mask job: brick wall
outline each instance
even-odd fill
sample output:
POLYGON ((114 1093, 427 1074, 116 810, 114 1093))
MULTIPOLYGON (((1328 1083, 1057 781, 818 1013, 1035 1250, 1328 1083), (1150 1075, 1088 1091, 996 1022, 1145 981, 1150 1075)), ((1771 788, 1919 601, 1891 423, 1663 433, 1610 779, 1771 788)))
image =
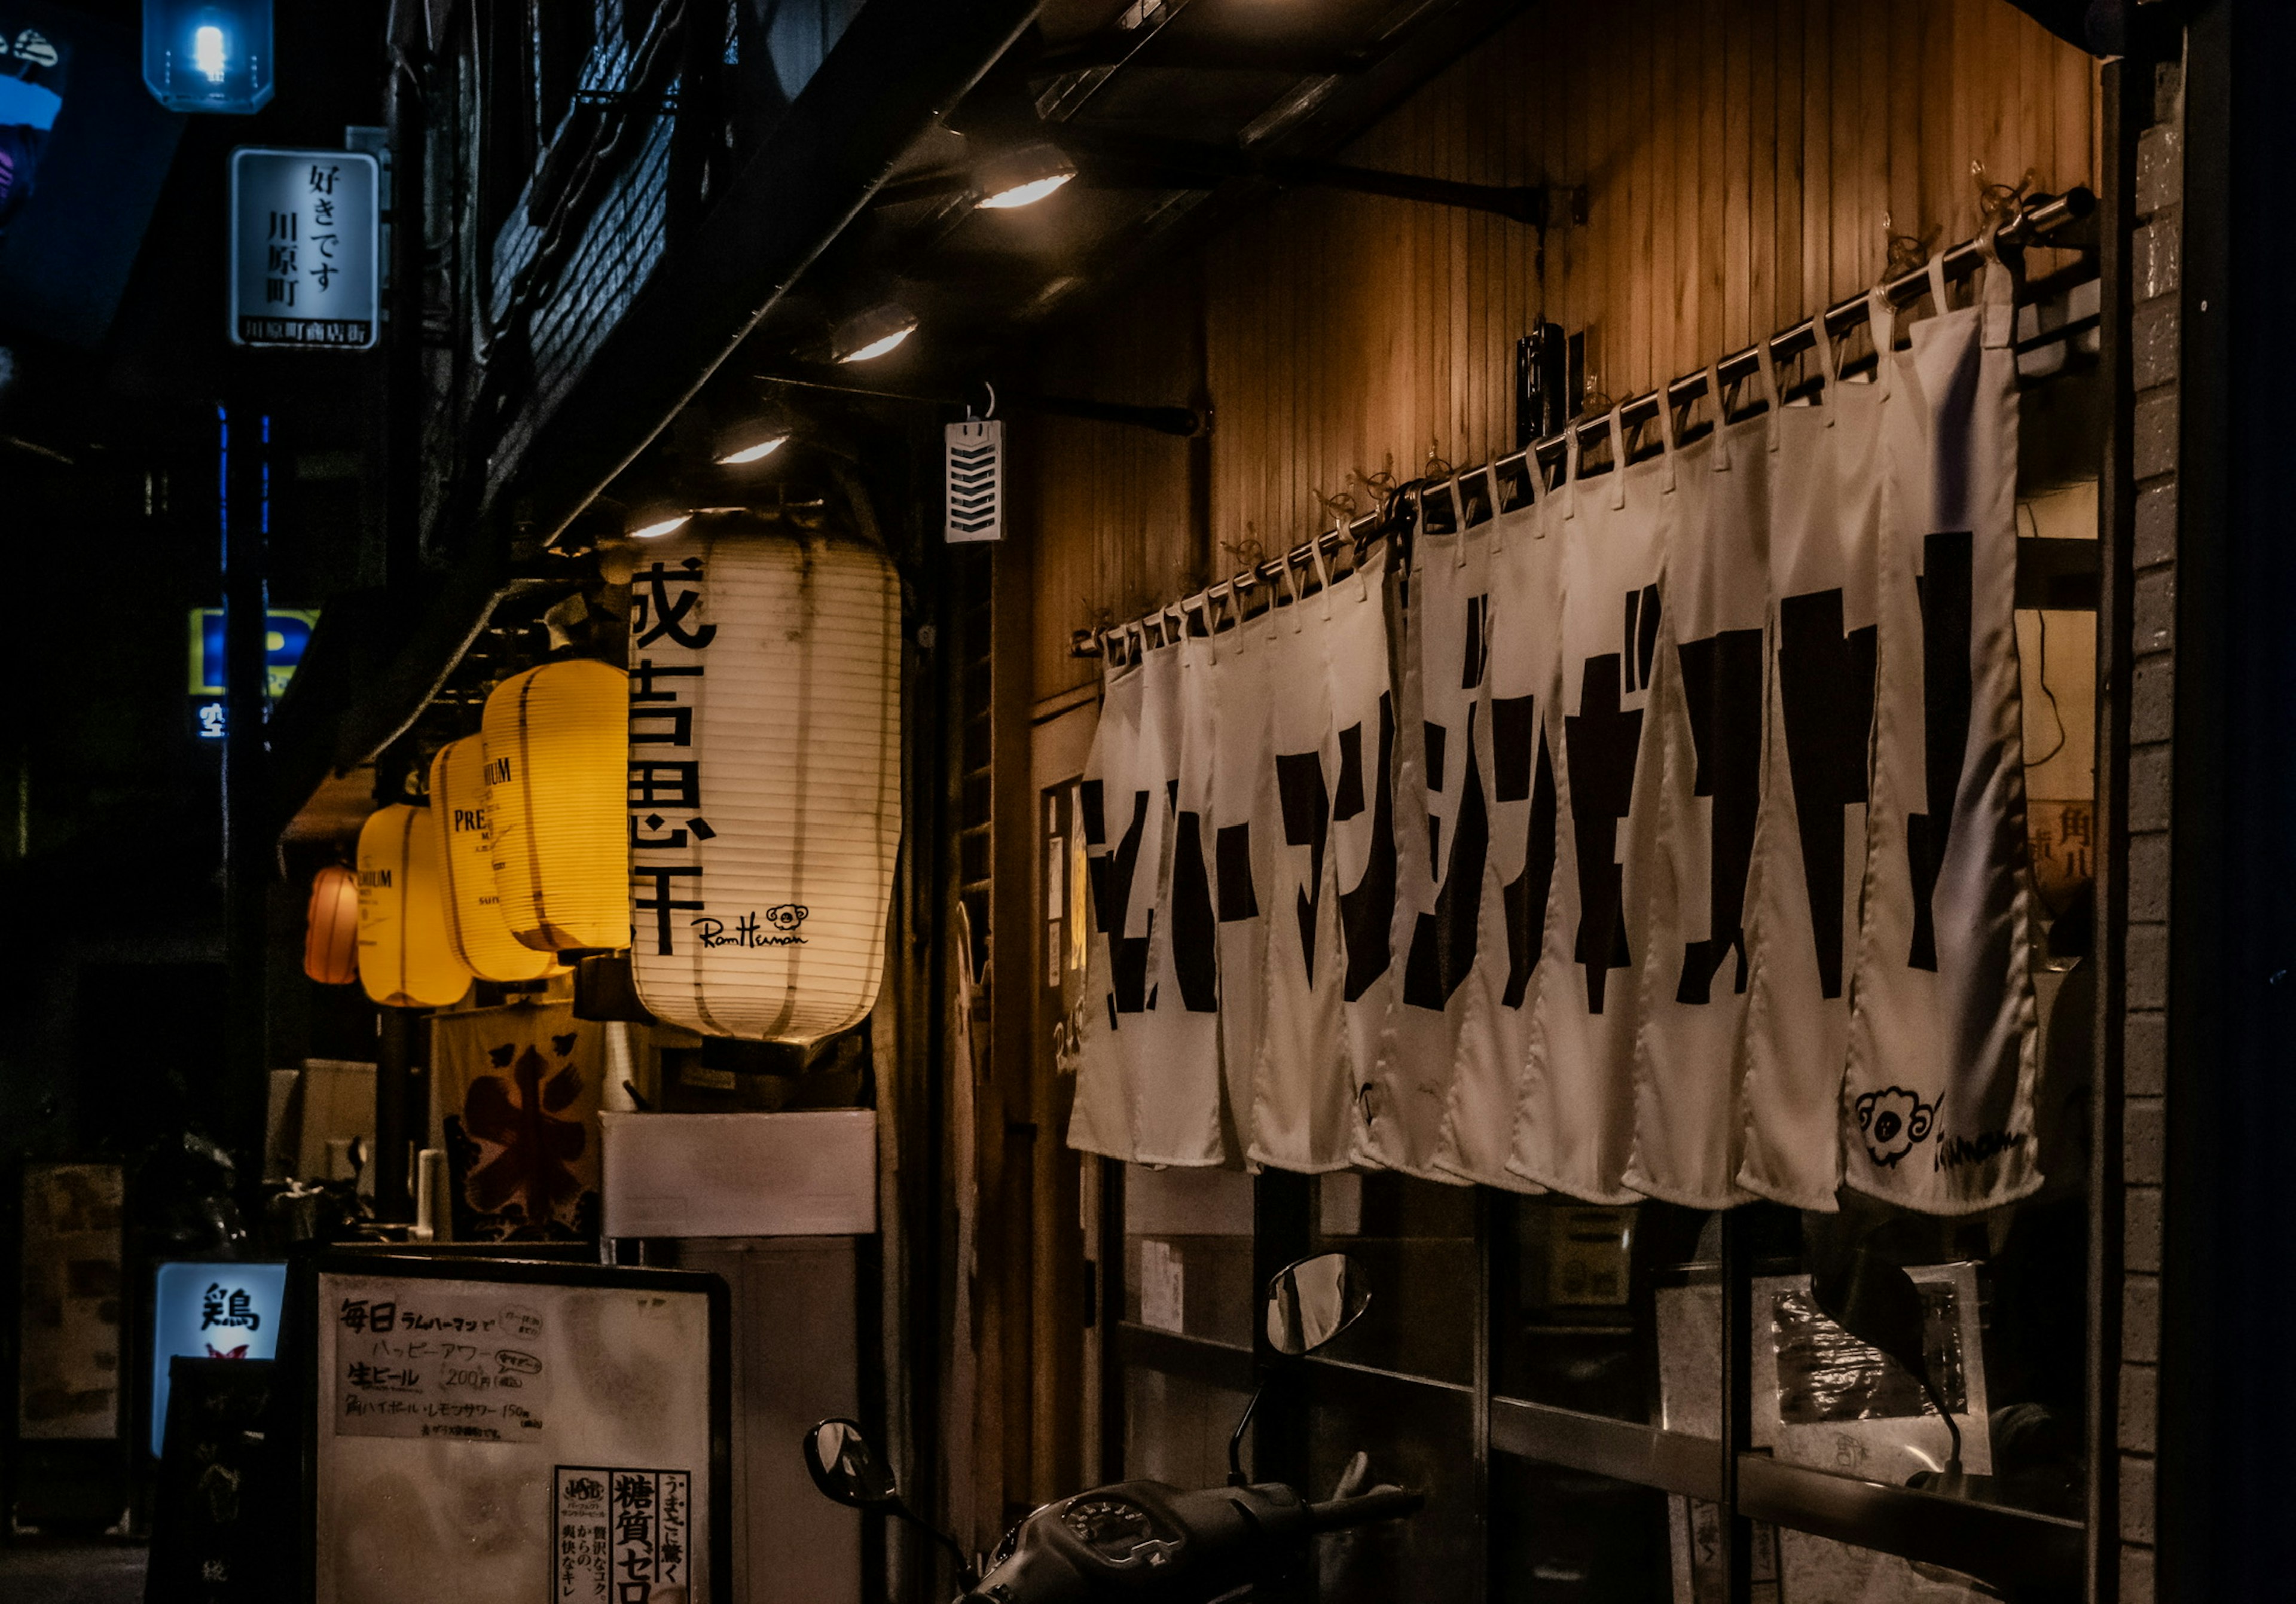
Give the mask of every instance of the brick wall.
POLYGON ((2131 264, 2136 504, 2129 735, 2128 888, 2121 1170, 2123 1221, 2122 1328, 2118 1412, 2120 1579, 2122 1604, 2150 1604, 2154 1598, 2155 1478, 2166 1073, 2170 800, 2179 418, 2181 207, 2183 171, 2181 68, 2158 69, 2148 126, 2139 137, 2131 264))

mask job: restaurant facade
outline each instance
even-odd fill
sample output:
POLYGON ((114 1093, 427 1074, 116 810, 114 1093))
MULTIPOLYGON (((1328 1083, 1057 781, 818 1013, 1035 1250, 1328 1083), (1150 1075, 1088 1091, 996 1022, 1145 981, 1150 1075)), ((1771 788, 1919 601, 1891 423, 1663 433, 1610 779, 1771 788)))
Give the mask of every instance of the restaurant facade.
MULTIPOLYGON (((1322 1498, 1398 1485, 1425 1494, 1410 1518, 1325 1541, 1295 1586, 1336 1600, 1913 1600, 2277 1597, 2290 591, 2276 511, 2280 75, 2296 56, 2275 7, 1928 0, 407 4, 393 11, 387 585, 328 607, 238 808, 312 921, 234 1051, 333 1084, 279 986, 326 986, 376 1019, 370 1223, 348 1233, 724 1278, 720 1597, 925 1600, 955 1592, 953 1561, 916 1525, 822 1500, 792 1444, 824 1416, 851 1417, 878 1445, 909 1507, 980 1556, 1031 1510, 1108 1482, 1216 1486, 1236 1466, 1322 1498), (1345 1252, 1370 1301, 1343 1335, 1289 1356, 1261 1309, 1271 1278, 1345 1252), (563 1140, 566 1187, 504 1179, 499 1153, 563 1140), (322 880, 356 960, 324 947, 322 880)), ((340 1468, 306 1506, 318 1592, 348 1599, 369 1562, 340 1468)))

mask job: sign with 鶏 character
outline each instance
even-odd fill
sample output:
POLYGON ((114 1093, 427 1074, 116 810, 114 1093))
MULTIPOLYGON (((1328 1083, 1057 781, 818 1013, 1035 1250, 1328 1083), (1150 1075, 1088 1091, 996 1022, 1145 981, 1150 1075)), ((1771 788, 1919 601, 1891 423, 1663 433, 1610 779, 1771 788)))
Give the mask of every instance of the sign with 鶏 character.
POLYGON ((151 1451, 155 1457, 162 1453, 169 1394, 171 1360, 177 1356, 219 1360, 267 1360, 275 1356, 286 1281, 286 1265, 277 1263, 172 1261, 158 1267, 152 1301, 151 1451))
POLYGON ((373 156, 356 151, 242 147, 234 151, 231 165, 230 336, 234 344, 265 348, 366 349, 375 345, 380 320, 379 169, 373 156))

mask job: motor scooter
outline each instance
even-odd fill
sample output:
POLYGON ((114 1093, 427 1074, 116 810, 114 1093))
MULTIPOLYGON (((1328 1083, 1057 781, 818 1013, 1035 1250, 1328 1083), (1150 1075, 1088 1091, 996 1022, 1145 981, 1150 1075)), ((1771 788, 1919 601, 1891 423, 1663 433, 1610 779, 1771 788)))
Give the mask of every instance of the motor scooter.
MULTIPOLYGON (((1390 1487, 1314 1502, 1282 1482, 1250 1483, 1242 1469, 1242 1442, 1259 1396, 1256 1391, 1230 1437, 1228 1485, 1185 1490, 1156 1481, 1128 1481, 1091 1489, 1037 1509, 1008 1533, 980 1573, 955 1541, 906 1508, 894 1477, 856 1421, 825 1420, 805 1434, 801 1446, 814 1482, 826 1496, 851 1507, 878 1510, 916 1524, 955 1556, 961 1590, 956 1604, 1082 1604, 1108 1599, 1132 1604, 1200 1604, 1302 1572, 1313 1535, 1409 1515, 1423 1506, 1423 1494, 1390 1487)), ((1372 1296, 1357 1266, 1343 1254, 1329 1253, 1298 1261, 1271 1278, 1266 1308, 1267 1340, 1278 1354, 1302 1356, 1326 1346, 1361 1316, 1372 1296)))

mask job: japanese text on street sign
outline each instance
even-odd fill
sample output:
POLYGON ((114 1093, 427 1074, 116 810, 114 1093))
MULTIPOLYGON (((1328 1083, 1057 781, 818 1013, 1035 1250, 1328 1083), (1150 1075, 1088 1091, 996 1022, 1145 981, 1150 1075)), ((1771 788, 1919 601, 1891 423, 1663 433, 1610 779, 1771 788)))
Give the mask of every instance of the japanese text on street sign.
POLYGON ((230 335, 234 343, 246 346, 363 350, 375 345, 379 323, 378 165, 373 155, 344 151, 242 148, 233 153, 231 169, 230 335))

